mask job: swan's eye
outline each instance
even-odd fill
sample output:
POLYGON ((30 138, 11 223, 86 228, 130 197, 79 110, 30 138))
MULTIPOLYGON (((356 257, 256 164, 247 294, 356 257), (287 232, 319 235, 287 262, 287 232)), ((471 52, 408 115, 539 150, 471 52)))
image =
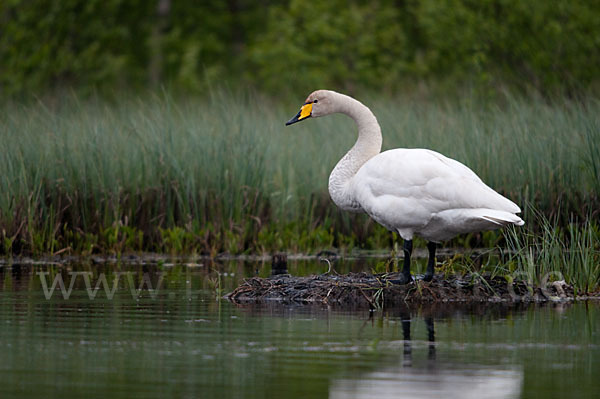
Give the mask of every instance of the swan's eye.
POLYGON ((313 102, 313 103, 317 103, 319 101, 315 99, 313 102))

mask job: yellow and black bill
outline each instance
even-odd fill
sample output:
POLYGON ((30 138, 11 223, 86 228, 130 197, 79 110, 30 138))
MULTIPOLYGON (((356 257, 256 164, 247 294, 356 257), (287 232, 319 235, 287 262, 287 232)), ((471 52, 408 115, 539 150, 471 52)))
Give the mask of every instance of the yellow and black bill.
POLYGON ((290 125, 308 118, 311 116, 312 108, 313 104, 312 102, 310 103, 305 103, 301 108, 301 109, 296 116, 295 116, 287 122, 286 121, 286 126, 290 125))

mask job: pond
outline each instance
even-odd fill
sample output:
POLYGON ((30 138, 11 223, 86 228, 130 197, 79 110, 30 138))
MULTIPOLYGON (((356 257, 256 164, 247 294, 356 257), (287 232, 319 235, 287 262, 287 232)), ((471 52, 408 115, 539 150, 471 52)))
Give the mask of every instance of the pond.
MULTIPOLYGON (((600 306, 593 302, 528 306, 521 304, 408 305, 375 311, 313 305, 236 305, 217 298, 247 277, 269 271, 263 262, 229 262, 219 264, 198 262, 186 265, 165 264, 149 266, 106 264, 68 265, 17 265, 0 267, 1 290, 0 295, 0 397, 107 398, 221 397, 346 398, 354 397, 459 398, 593 398, 600 390, 600 306)), ((289 270, 299 273, 323 272, 323 263, 304 261, 294 262, 289 270)), ((359 262, 346 262, 342 269, 356 271, 369 266, 359 262)))

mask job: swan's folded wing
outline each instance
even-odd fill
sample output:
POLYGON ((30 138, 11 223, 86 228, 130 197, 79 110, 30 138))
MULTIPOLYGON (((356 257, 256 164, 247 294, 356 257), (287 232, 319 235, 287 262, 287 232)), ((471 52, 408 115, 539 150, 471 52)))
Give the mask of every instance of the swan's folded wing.
POLYGON ((515 213, 521 212, 519 207, 484 184, 479 177, 466 166, 433 151, 416 149, 397 149, 382 153, 365 163, 352 180, 352 188, 358 201, 366 212, 382 224, 381 218, 388 218, 388 225, 393 219, 402 218, 403 224, 410 223, 416 225, 425 223, 435 214, 451 209, 462 209, 485 208, 515 213))

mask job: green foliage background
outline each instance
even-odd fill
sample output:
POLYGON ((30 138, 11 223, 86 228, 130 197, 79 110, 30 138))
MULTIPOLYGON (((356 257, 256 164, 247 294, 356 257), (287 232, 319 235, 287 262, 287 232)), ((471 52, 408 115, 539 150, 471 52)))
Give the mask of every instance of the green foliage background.
MULTIPOLYGON (((386 147, 422 147, 435 149, 472 167, 491 186, 523 206, 528 228, 539 224, 525 205, 531 204, 564 227, 574 220, 597 220, 599 209, 600 0, 376 0, 372 1, 228 0, 0 0, 0 254, 122 253, 129 251, 228 253, 289 251, 306 252, 334 247, 375 249, 391 246, 390 235, 364 215, 348 216, 330 202, 326 188, 327 174, 356 138, 331 131, 354 131, 351 121, 335 117, 281 131, 305 95, 318 88, 327 88, 354 95, 373 109, 383 127, 386 147)), ((597 224, 578 232, 592 253, 585 262, 571 262, 573 271, 597 264, 597 224)), ((566 245, 547 245, 554 254, 566 245)))
POLYGON ((245 0, 83 0, 1 0, 0 5, 0 88, 5 95, 40 93, 69 87, 81 92, 95 91, 109 93, 122 88, 135 89, 162 86, 184 92, 201 93, 216 85, 243 86, 274 93, 307 93, 319 86, 349 92, 367 90, 393 92, 423 83, 453 90, 462 87, 494 88, 502 87, 543 93, 597 91, 600 60, 600 0, 394 0, 361 1, 245 0))

